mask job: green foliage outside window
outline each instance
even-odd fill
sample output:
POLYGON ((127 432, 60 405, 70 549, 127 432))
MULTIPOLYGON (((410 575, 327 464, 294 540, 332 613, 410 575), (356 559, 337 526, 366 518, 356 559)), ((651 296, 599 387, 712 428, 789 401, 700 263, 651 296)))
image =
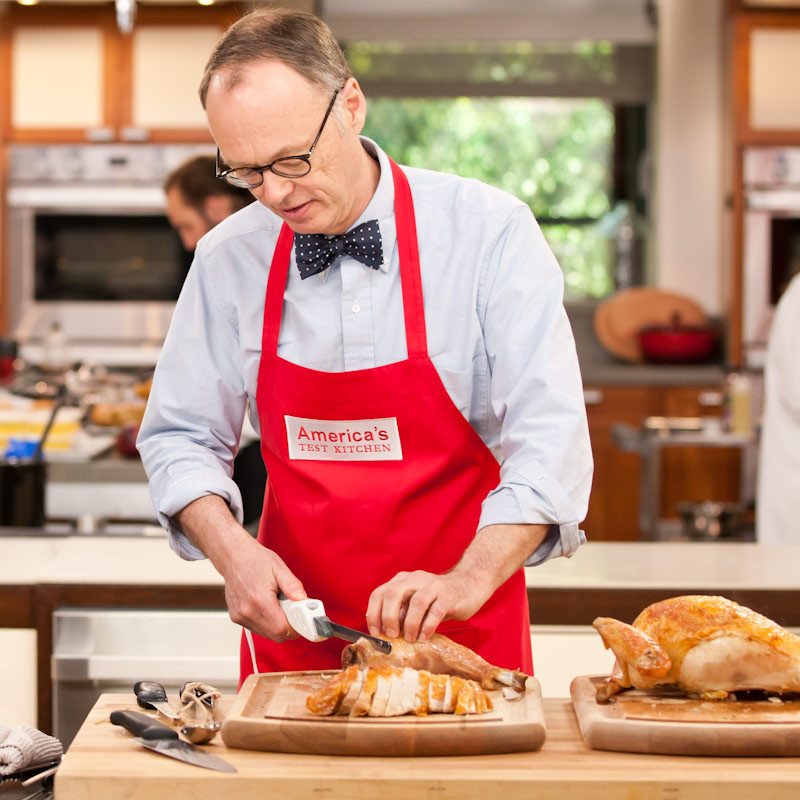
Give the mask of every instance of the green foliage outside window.
POLYGON ((521 97, 392 98, 368 98, 367 123, 363 133, 376 141, 399 163, 477 178, 519 197, 531 207, 564 271, 567 293, 573 296, 603 297, 613 290, 610 241, 597 233, 595 222, 612 209, 611 173, 614 120, 609 104, 599 99, 560 99, 521 97))

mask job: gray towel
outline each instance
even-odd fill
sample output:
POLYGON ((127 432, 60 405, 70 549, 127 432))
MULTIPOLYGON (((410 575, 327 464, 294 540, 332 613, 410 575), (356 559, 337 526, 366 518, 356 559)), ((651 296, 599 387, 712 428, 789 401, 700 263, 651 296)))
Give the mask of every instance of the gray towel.
POLYGON ((22 770, 29 766, 44 764, 60 760, 63 754, 63 747, 60 741, 32 727, 24 725, 11 729, 0 726, 0 775, 9 775, 22 770))

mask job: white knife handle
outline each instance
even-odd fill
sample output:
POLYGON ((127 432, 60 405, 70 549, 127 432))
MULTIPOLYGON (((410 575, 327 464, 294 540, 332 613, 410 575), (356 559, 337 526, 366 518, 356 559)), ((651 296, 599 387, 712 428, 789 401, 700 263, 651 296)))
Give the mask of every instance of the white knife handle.
POLYGON ((310 598, 298 601, 291 600, 280 592, 278 596, 279 604, 293 630, 303 637, 313 642, 322 641, 329 637, 320 636, 313 619, 317 617, 325 616, 325 610, 322 601, 310 598))

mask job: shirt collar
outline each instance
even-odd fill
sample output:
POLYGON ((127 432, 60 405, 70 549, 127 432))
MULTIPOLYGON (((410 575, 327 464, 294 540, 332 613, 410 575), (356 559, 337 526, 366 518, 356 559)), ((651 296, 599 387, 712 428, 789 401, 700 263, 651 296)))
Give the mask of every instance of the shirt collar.
POLYGON ((381 233, 384 257, 383 263, 379 268, 383 273, 388 273, 392 260, 393 251, 396 245, 396 225, 394 213, 394 188, 391 169, 388 157, 372 139, 361 136, 361 143, 367 153, 372 157, 377 159, 380 167, 380 176, 378 185, 370 201, 364 211, 354 223, 353 227, 369 220, 377 219, 381 233))

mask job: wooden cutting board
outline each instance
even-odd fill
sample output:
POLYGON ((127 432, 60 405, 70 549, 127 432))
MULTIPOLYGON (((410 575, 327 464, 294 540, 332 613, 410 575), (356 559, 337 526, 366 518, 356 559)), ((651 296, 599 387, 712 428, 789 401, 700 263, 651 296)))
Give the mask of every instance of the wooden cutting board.
POLYGON ((573 680, 570 688, 573 705, 584 740, 592 749, 656 754, 722 756, 800 756, 800 700, 775 703, 766 700, 750 701, 704 701, 667 693, 650 693, 634 690, 617 695, 613 704, 598 704, 595 699, 595 687, 606 676, 580 676, 573 680))
POLYGON ((332 673, 316 671, 255 674, 246 679, 222 728, 221 735, 227 747, 289 753, 377 756, 468 755, 517 752, 538 750, 542 745, 546 734, 540 685, 535 678, 528 678, 525 696, 518 700, 506 701, 499 690, 489 692, 494 708, 487 713, 470 715, 437 714, 383 718, 337 716, 319 717, 308 711, 305 704, 308 694, 319 688, 332 673))

